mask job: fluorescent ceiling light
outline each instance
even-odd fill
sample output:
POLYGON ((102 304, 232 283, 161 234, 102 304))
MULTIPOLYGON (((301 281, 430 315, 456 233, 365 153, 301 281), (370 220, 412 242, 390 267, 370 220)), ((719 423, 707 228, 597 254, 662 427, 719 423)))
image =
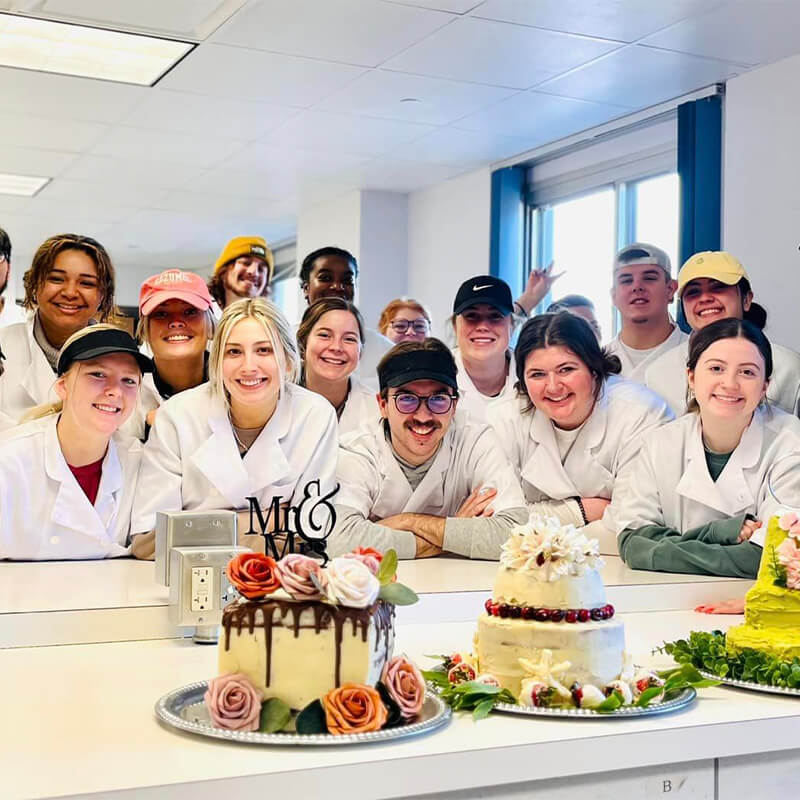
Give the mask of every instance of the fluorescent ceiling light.
POLYGON ((32 197, 52 179, 48 177, 43 177, 25 176, 0 173, 0 194, 23 196, 27 196, 32 197))
POLYGON ((0 14, 0 66, 4 66, 151 86, 195 46, 184 42, 7 14, 0 14))

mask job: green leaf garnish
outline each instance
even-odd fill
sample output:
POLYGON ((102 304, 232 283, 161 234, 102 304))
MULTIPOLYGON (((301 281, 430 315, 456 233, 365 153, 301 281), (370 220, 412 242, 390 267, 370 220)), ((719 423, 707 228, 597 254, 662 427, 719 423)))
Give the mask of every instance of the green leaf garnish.
POLYGON ((473 712, 473 719, 477 721, 488 716, 495 704, 495 699, 492 697, 479 701, 475 706, 473 712))
POLYGON ((601 713, 608 713, 616 710, 624 704, 624 699, 620 691, 614 690, 604 701, 594 708, 594 711, 601 713))
POLYGON ((635 706, 642 707, 647 707, 651 702, 665 691, 663 687, 652 686, 643 691, 634 703, 635 706))
POLYGON ((437 668, 432 670, 422 670, 421 673, 425 679, 437 686, 446 687, 450 685, 446 672, 437 668))
POLYGON ((291 715, 291 711, 288 705, 283 701, 278 698, 271 698, 262 703, 260 715, 259 728, 259 732, 264 733, 274 733, 280 731, 286 726, 290 719, 291 715))
POLYGON ((302 710, 297 717, 296 722, 296 731, 300 734, 311 734, 328 733, 327 728, 325 712, 323 707, 321 701, 318 699, 313 701, 302 710))
POLYGON ((393 549, 389 549, 383 556, 378 570, 377 577, 382 586, 393 581, 397 569, 398 561, 397 552, 393 549))
POLYGON ((419 599, 416 593, 405 585, 395 582, 381 584, 379 598, 395 605, 410 605, 416 603, 419 599))

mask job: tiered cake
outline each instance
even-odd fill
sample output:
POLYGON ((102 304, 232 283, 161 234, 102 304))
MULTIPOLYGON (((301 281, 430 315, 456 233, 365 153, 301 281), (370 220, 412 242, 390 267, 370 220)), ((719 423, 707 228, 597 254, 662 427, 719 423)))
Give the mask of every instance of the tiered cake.
POLYGON ((555 519, 534 516, 527 525, 517 527, 503 547, 492 597, 486 604, 486 613, 479 616, 475 647, 479 672, 492 674, 504 688, 519 697, 522 681, 528 676, 524 662, 541 662, 544 655, 556 662, 569 662, 559 682, 568 687, 575 683, 605 687, 618 679, 623 671, 625 648, 623 623, 613 618, 615 609, 607 603, 603 582, 597 570, 600 565, 597 541, 590 541, 572 525, 562 527, 555 519))
POLYGON ((365 564, 353 557, 333 559, 328 569, 322 569, 309 557, 290 555, 277 563, 259 554, 240 556, 247 570, 253 564, 272 576, 260 581, 260 587, 251 589, 248 582, 234 579, 232 561, 227 574, 244 596, 224 608, 219 646, 219 671, 221 675, 235 673, 245 675, 266 700, 276 696, 293 709, 301 709, 334 688, 350 683, 373 686, 379 680, 385 663, 391 657, 394 640, 394 605, 378 598, 379 582, 365 564))
POLYGON ((728 630, 726 638, 727 647, 734 652, 747 648, 755 649, 787 661, 800 656, 800 548, 800 523, 795 515, 787 515, 780 518, 774 517, 770 520, 756 584, 747 592, 745 603, 745 623, 728 630))

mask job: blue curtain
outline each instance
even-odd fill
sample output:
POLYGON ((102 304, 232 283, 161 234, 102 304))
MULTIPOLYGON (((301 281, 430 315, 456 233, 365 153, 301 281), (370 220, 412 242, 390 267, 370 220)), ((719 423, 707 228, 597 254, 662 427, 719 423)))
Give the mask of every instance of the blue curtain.
POLYGON ((522 290, 524 247, 525 234, 524 225, 525 212, 524 193, 526 167, 515 166, 497 170, 492 174, 491 189, 490 264, 489 274, 503 279, 509 284, 513 296, 517 297, 522 290))

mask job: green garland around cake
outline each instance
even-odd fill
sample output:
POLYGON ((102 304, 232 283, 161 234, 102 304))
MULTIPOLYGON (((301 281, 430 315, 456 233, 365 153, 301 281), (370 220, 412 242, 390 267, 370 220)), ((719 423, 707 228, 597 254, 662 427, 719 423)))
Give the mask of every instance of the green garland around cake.
POLYGON ((745 648, 740 651, 732 652, 727 649, 725 633, 717 630, 710 633, 704 632, 692 632, 688 638, 666 643, 658 651, 668 653, 678 664, 688 664, 717 676, 764 685, 794 689, 800 689, 800 659, 783 660, 764 652, 745 648))

